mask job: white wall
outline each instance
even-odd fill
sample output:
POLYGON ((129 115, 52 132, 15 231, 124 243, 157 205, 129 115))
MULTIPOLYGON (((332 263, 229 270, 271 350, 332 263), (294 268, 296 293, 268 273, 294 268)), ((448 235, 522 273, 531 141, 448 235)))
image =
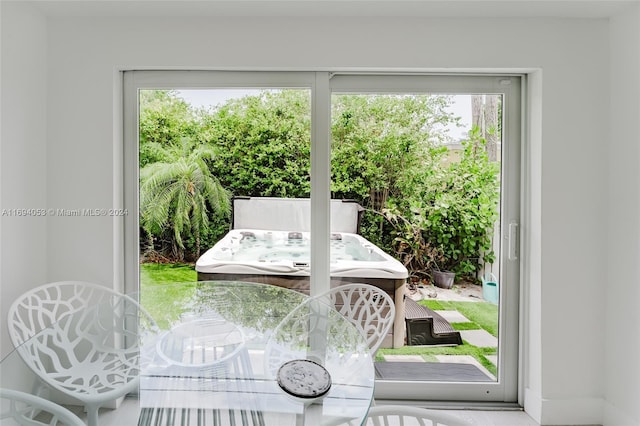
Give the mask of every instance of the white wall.
POLYGON ((5 355, 12 347, 8 340, 5 316, 12 301, 27 288, 45 283, 47 276, 46 216, 13 216, 15 209, 46 209, 47 150, 46 139, 46 19, 29 5, 0 3, 1 76, 0 81, 1 92, 0 171, 0 210, 4 212, 0 218, 0 322, 3 326, 0 332, 0 357, 5 355))
POLYGON ((609 169, 610 173, 607 204, 609 209, 608 274, 603 283, 607 290, 605 344, 607 349, 604 369, 605 373, 605 424, 616 425, 640 425, 640 406, 637 399, 640 394, 640 366, 637 362, 640 358, 640 290, 638 283, 640 275, 640 166, 640 137, 638 126, 640 118, 640 10, 637 6, 613 18, 611 29, 611 134, 606 143, 610 148, 609 169))
MULTIPOLYGON (((519 20, 329 19, 313 18, 279 19, 156 19, 62 18, 49 21, 49 108, 48 193, 50 202, 66 208, 110 207, 112 198, 112 122, 113 72, 119 67, 207 67, 311 69, 332 67, 419 68, 543 68, 542 104, 542 229, 537 229, 542 245, 542 281, 530 283, 541 289, 541 346, 531 348, 541 359, 541 377, 528 382, 540 387, 529 390, 540 397, 542 421, 560 423, 569 419, 595 423, 600 421, 604 380, 602 367, 604 360, 603 321, 595 315, 580 315, 602 309, 604 270, 606 206, 606 177, 593 171, 606 169, 607 109, 608 85, 608 28, 606 20, 519 20), (478 49, 477 39, 499 41, 498 48, 488 52, 478 49)), ((64 279, 73 271, 87 279, 103 282, 111 276, 111 225, 107 220, 55 218, 49 230, 49 278, 64 279)))
MULTIPOLYGON (((620 310, 613 318, 631 318, 635 311, 634 301, 624 298, 638 280, 637 257, 626 251, 639 241, 615 226, 610 200, 633 209, 623 217, 637 228, 638 173, 609 168, 609 120, 610 72, 617 74, 617 65, 635 64, 637 72, 638 50, 617 50, 610 65, 609 31, 607 19, 508 19, 298 18, 153 19, 77 17, 49 17, 47 23, 47 70, 46 151, 40 142, 38 154, 46 153, 47 208, 110 208, 113 199, 114 73, 121 68, 206 68, 313 69, 317 68, 536 69, 539 128, 530 143, 536 156, 532 172, 534 193, 538 194, 535 216, 527 231, 537 252, 527 254, 537 259, 527 284, 533 296, 525 307, 527 315, 537 322, 528 327, 525 364, 526 409, 544 424, 602 423, 605 401, 610 418, 639 419, 635 403, 640 395, 636 385, 619 369, 626 349, 616 320, 607 322, 603 309, 620 310), (608 266, 626 258, 615 284, 615 294, 609 294, 608 266), (607 192, 631 178, 635 184, 627 194, 607 192), (479 40, 496 40, 494 49, 481 52, 479 40), (605 380, 605 365, 610 365, 614 373, 605 380), (616 254, 607 265, 607 255, 617 246, 616 254), (602 343, 606 341, 615 344, 612 351, 602 343), (608 184, 609 171, 615 180, 608 184), (614 232, 607 234, 607 223, 614 232)), ((108 284, 113 276, 113 222, 108 218, 50 217, 47 228, 47 249, 36 253, 46 261, 46 269, 40 269, 36 280, 84 279, 108 284)), ((38 102, 2 90, 4 155, 4 105, 19 104, 23 118, 38 102)), ((625 105, 638 111, 638 101, 623 93, 621 84, 634 82, 635 77, 620 73, 621 82, 611 85, 625 105)), ((637 16, 620 20, 621 35, 611 31, 612 40, 628 38, 639 21, 637 16)), ((30 286, 26 269, 31 263, 30 251, 19 256, 14 270, 21 271, 21 285, 30 286)), ((617 146, 634 151, 634 157, 620 153, 617 160, 637 166, 638 147, 630 140, 617 146)), ((24 236, 3 234, 2 266, 9 258, 5 248, 21 244, 24 236)), ((14 73, 11 82, 27 89, 34 75, 14 73)), ((623 123, 621 136, 637 138, 634 120, 623 123)), ((35 123, 16 124, 16 130, 35 126, 39 136, 46 128, 42 117, 35 123)), ((30 179, 24 184, 11 180, 16 188, 34 189, 30 179)), ((7 181, 3 179, 2 206, 13 199, 4 193, 7 181)), ((26 49, 32 48, 29 38, 15 42, 26 49)), ((9 283, 2 272, 2 297, 9 283)), ((631 342, 637 355, 637 332, 631 342)), ((12 162, 26 161, 16 153, 12 162)), ((43 42, 37 42, 37 52, 42 52, 43 42)), ((26 55, 33 60, 41 55, 26 55)))

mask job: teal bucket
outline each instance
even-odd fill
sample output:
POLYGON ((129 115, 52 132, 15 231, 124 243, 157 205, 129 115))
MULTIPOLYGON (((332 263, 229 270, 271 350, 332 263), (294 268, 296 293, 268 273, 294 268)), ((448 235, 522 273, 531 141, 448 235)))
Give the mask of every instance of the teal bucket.
POLYGON ((499 298, 499 291, 497 279, 491 272, 487 276, 482 278, 483 296, 484 300, 493 304, 498 304, 499 298))

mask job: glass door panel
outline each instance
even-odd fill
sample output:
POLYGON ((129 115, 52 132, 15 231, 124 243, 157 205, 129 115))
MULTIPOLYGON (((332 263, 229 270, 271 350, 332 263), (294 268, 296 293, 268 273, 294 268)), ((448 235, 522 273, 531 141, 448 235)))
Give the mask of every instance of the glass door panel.
MULTIPOLYGON (((380 286, 394 298, 396 309, 394 326, 376 355, 377 389, 378 398, 451 399, 447 392, 457 395, 452 399, 502 399, 517 381, 513 361, 517 355, 517 342, 508 338, 515 330, 505 325, 506 306, 517 306, 517 284, 508 295, 501 287, 515 272, 513 262, 507 262, 502 248, 505 198, 503 163, 505 142, 511 144, 511 156, 519 151, 519 137, 505 138, 506 94, 495 90, 495 82, 485 91, 444 91, 437 81, 433 84, 427 78, 390 76, 336 76, 332 78, 331 119, 331 198, 356 200, 363 208, 358 229, 369 250, 385 256, 386 262, 369 262, 370 268, 358 268, 359 277, 343 278, 380 286)), ((511 91, 509 102, 518 102, 511 91)), ((517 398, 514 391, 508 398, 517 398)))
POLYGON ((142 304, 151 311, 173 302, 179 294, 160 294, 155 288, 168 288, 157 284, 175 281, 237 280, 272 284, 309 292, 310 269, 310 90, 294 88, 210 88, 169 90, 146 89, 139 92, 139 163, 140 283, 142 304))
POLYGON ((498 296, 496 254, 500 249, 499 229, 500 171, 500 126, 498 120, 501 95, 364 94, 334 94, 332 100, 332 190, 334 197, 356 199, 364 208, 359 226, 370 250, 393 257, 381 263, 370 262, 370 269, 361 268, 361 276, 356 280, 384 286, 393 297, 397 296, 396 336, 392 334, 377 356, 379 379, 391 380, 432 381, 496 381, 498 364, 498 296))

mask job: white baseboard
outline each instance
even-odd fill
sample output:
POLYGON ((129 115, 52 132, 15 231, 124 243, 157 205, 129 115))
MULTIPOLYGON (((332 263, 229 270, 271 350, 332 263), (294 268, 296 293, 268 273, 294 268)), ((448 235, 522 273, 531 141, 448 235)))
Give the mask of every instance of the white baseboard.
POLYGON ((605 402, 604 407, 604 417, 603 426, 640 426, 640 421, 632 419, 627 413, 621 411, 621 410, 607 402, 605 402))
POLYGON ((538 393, 526 388, 524 392, 524 409, 527 414, 538 423, 541 424, 542 414, 542 401, 538 393))
POLYGON ((555 426, 568 425, 581 425, 585 426, 589 425, 620 426, 640 426, 638 423, 624 423, 626 421, 623 414, 613 412, 613 406, 608 416, 612 420, 605 423, 605 403, 603 399, 599 398, 581 398, 555 399, 541 398, 538 392, 531 391, 530 389, 525 389, 524 394, 524 409, 527 414, 541 425, 551 425, 555 426))
POLYGON ((600 398, 581 398, 559 399, 544 399, 543 397, 541 407, 541 421, 538 422, 542 425, 603 425, 604 400, 600 398))

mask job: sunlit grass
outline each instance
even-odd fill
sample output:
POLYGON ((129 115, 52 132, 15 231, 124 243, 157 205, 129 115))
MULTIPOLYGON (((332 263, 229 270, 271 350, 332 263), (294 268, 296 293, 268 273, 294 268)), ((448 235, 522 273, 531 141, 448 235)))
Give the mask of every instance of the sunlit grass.
POLYGON ((477 330, 482 328, 477 324, 473 322, 461 322, 459 323, 451 323, 451 325, 454 329, 458 331, 471 330, 477 330))
POLYGON ((176 319, 171 317, 171 313, 175 311, 176 302, 183 301, 192 286, 183 284, 191 282, 195 284, 197 280, 197 274, 193 266, 182 264, 166 264, 146 263, 140 265, 140 281, 141 289, 140 300, 142 305, 163 329, 169 323, 176 319), (181 285, 171 285, 179 283, 181 285))
POLYGON ((140 265, 140 280, 142 288, 156 284, 164 284, 182 282, 195 282, 197 279, 197 273, 192 265, 182 264, 144 263, 140 265))
POLYGON ((436 355, 468 355, 474 358, 490 372, 495 376, 497 373, 497 368, 486 356, 496 354, 496 348, 486 348, 473 346, 464 341, 463 345, 453 346, 404 346, 396 349, 384 348, 379 349, 376 355, 376 361, 384 361, 384 355, 420 355, 426 362, 438 362, 436 355))
MULTIPOLYGON (((162 328, 174 319, 167 317, 167 312, 174 312, 174 306, 188 296, 190 289, 194 287, 183 283, 197 282, 197 273, 192 265, 182 264, 168 264, 146 263, 140 265, 141 295, 142 304, 158 322, 162 328), (171 283, 182 283, 173 287, 171 283)), ((456 310, 465 316, 471 322, 452 323, 453 328, 457 330, 468 330, 483 329, 497 337, 498 333, 498 307, 490 303, 480 302, 466 302, 431 300, 423 300, 418 302, 434 310, 456 310)), ((471 355, 492 374, 497 375, 497 367, 485 357, 496 354, 497 348, 485 348, 473 346, 464 341, 463 345, 453 346, 406 346, 394 349, 388 348, 382 348, 377 352, 376 361, 384 361, 383 355, 421 355, 426 362, 437 362, 436 355, 471 355)))
POLYGON ((424 300, 419 302, 433 310, 456 310, 472 322, 478 325, 478 328, 484 329, 495 337, 498 337, 498 306, 490 303, 482 302, 469 302, 447 301, 424 300))

